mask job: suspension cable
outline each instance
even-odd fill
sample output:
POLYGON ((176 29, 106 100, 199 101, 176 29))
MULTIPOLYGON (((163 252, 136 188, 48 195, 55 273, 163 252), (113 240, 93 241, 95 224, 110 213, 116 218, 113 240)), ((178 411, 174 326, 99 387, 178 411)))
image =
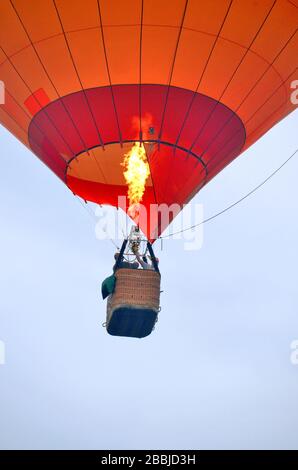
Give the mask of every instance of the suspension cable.
MULTIPOLYGON (((96 221, 97 220, 95 215, 91 209, 89 212, 89 209, 87 201, 86 201, 83 203, 79 196, 75 195, 75 198, 80 204, 92 219, 94 221, 96 221)), ((114 246, 117 250, 118 252, 120 248, 114 241, 113 239, 109 238, 108 239, 114 246)), ((107 234, 106 228, 105 230, 103 227, 104 232, 107 234)))
POLYGON ((242 197, 222 210, 209 217, 205 219, 199 223, 186 228, 175 232, 168 235, 157 237, 160 239, 167 239, 173 237, 173 236, 190 230, 194 230, 196 228, 213 220, 223 214, 227 212, 234 207, 242 202, 253 194, 262 187, 282 169, 298 152, 298 147, 280 166, 271 173, 268 177, 242 197))

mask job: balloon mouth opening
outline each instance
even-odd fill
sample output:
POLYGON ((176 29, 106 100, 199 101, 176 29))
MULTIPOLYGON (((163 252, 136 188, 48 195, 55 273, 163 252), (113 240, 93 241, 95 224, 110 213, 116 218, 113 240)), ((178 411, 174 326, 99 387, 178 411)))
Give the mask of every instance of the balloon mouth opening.
MULTIPOLYGON (((86 201, 102 205, 109 205, 123 210, 142 231, 147 238, 152 242, 162 233, 174 217, 182 209, 185 194, 181 195, 179 200, 173 201, 170 191, 168 200, 165 196, 166 192, 161 189, 172 191, 172 188, 186 191, 182 179, 179 185, 174 181, 179 173, 179 165, 186 159, 187 151, 174 149, 173 145, 165 143, 159 143, 153 140, 141 142, 135 140, 121 143, 118 142, 95 147, 74 157, 68 167, 66 177, 67 185, 72 192, 86 201), (163 166, 167 167, 174 154, 178 170, 170 175, 163 171, 163 166), (159 180, 154 179, 154 171, 156 175, 158 169, 164 175, 163 188, 159 184, 159 180), (170 207, 170 216, 160 220, 159 210, 164 211, 166 207, 170 207), (176 206, 174 216, 171 212, 173 205, 176 206)), ((190 156, 188 162, 193 161, 193 166, 199 161, 190 156)), ((200 164, 197 168, 199 173, 205 169, 200 164)))
MULTIPOLYGON (((118 198, 127 197, 126 211, 133 221, 138 224, 140 206, 157 205, 163 204, 168 205, 175 203, 182 205, 188 197, 182 171, 180 175, 181 165, 191 167, 199 177, 200 182, 204 182, 207 176, 206 169, 199 157, 186 149, 175 146, 171 143, 152 139, 144 141, 136 140, 129 140, 121 143, 117 142, 107 143, 103 146, 99 145, 82 152, 71 159, 68 164, 66 171, 66 182, 71 191, 86 201, 94 202, 101 205, 111 205, 119 208, 118 198), (166 171, 170 163, 172 172, 166 171)), ((189 177, 189 171, 185 171, 185 177, 189 177)), ((121 204, 122 210, 125 204, 121 204)))

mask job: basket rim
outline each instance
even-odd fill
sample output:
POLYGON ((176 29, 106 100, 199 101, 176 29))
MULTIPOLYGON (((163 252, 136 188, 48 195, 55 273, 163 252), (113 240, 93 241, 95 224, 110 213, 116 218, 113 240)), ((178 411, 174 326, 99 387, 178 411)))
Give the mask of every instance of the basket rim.
POLYGON ((159 277, 161 277, 161 273, 153 269, 147 269, 123 268, 119 268, 114 272, 115 276, 121 272, 121 271, 125 273, 131 273, 138 274, 138 276, 141 272, 147 274, 141 274, 144 275, 148 275, 148 273, 150 273, 149 275, 155 275, 159 277))

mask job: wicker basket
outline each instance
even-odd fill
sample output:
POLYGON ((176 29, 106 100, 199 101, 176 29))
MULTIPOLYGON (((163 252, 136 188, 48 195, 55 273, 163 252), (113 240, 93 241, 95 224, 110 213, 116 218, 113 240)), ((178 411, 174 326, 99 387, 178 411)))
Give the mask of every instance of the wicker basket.
POLYGON ((132 269, 123 269, 116 270, 115 277, 116 275, 116 286, 110 302, 110 307, 112 310, 119 307, 119 306, 128 305, 135 307, 149 308, 157 311, 159 310, 160 296, 160 274, 152 270, 132 269))
POLYGON ((111 332, 111 324, 113 324, 113 330, 117 329, 119 324, 119 335, 129 335, 124 332, 131 329, 135 332, 130 334, 141 337, 144 325, 141 321, 142 317, 151 332, 156 320, 160 305, 160 274, 154 270, 131 269, 120 268, 115 272, 116 284, 114 293, 108 298, 107 305, 107 331, 111 332), (150 324, 150 317, 154 323, 148 326, 148 321, 150 324))

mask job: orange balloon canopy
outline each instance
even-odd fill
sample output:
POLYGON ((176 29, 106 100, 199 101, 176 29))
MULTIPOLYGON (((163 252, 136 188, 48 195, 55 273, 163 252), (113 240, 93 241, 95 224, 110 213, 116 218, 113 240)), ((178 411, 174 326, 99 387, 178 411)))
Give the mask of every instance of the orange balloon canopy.
MULTIPOLYGON (((119 197, 128 194, 121 164, 123 157, 137 140, 144 143, 150 170, 142 203, 147 207, 151 204, 184 205, 212 178, 234 159, 295 108, 290 99, 292 81, 297 78, 298 52, 298 0, 91 0, 0 0, 0 79, 5 85, 5 104, 0 106, 0 122, 35 153, 75 194, 89 201, 117 206, 119 197)), ((165 229, 165 224, 157 220, 144 231, 153 240, 165 229)))

